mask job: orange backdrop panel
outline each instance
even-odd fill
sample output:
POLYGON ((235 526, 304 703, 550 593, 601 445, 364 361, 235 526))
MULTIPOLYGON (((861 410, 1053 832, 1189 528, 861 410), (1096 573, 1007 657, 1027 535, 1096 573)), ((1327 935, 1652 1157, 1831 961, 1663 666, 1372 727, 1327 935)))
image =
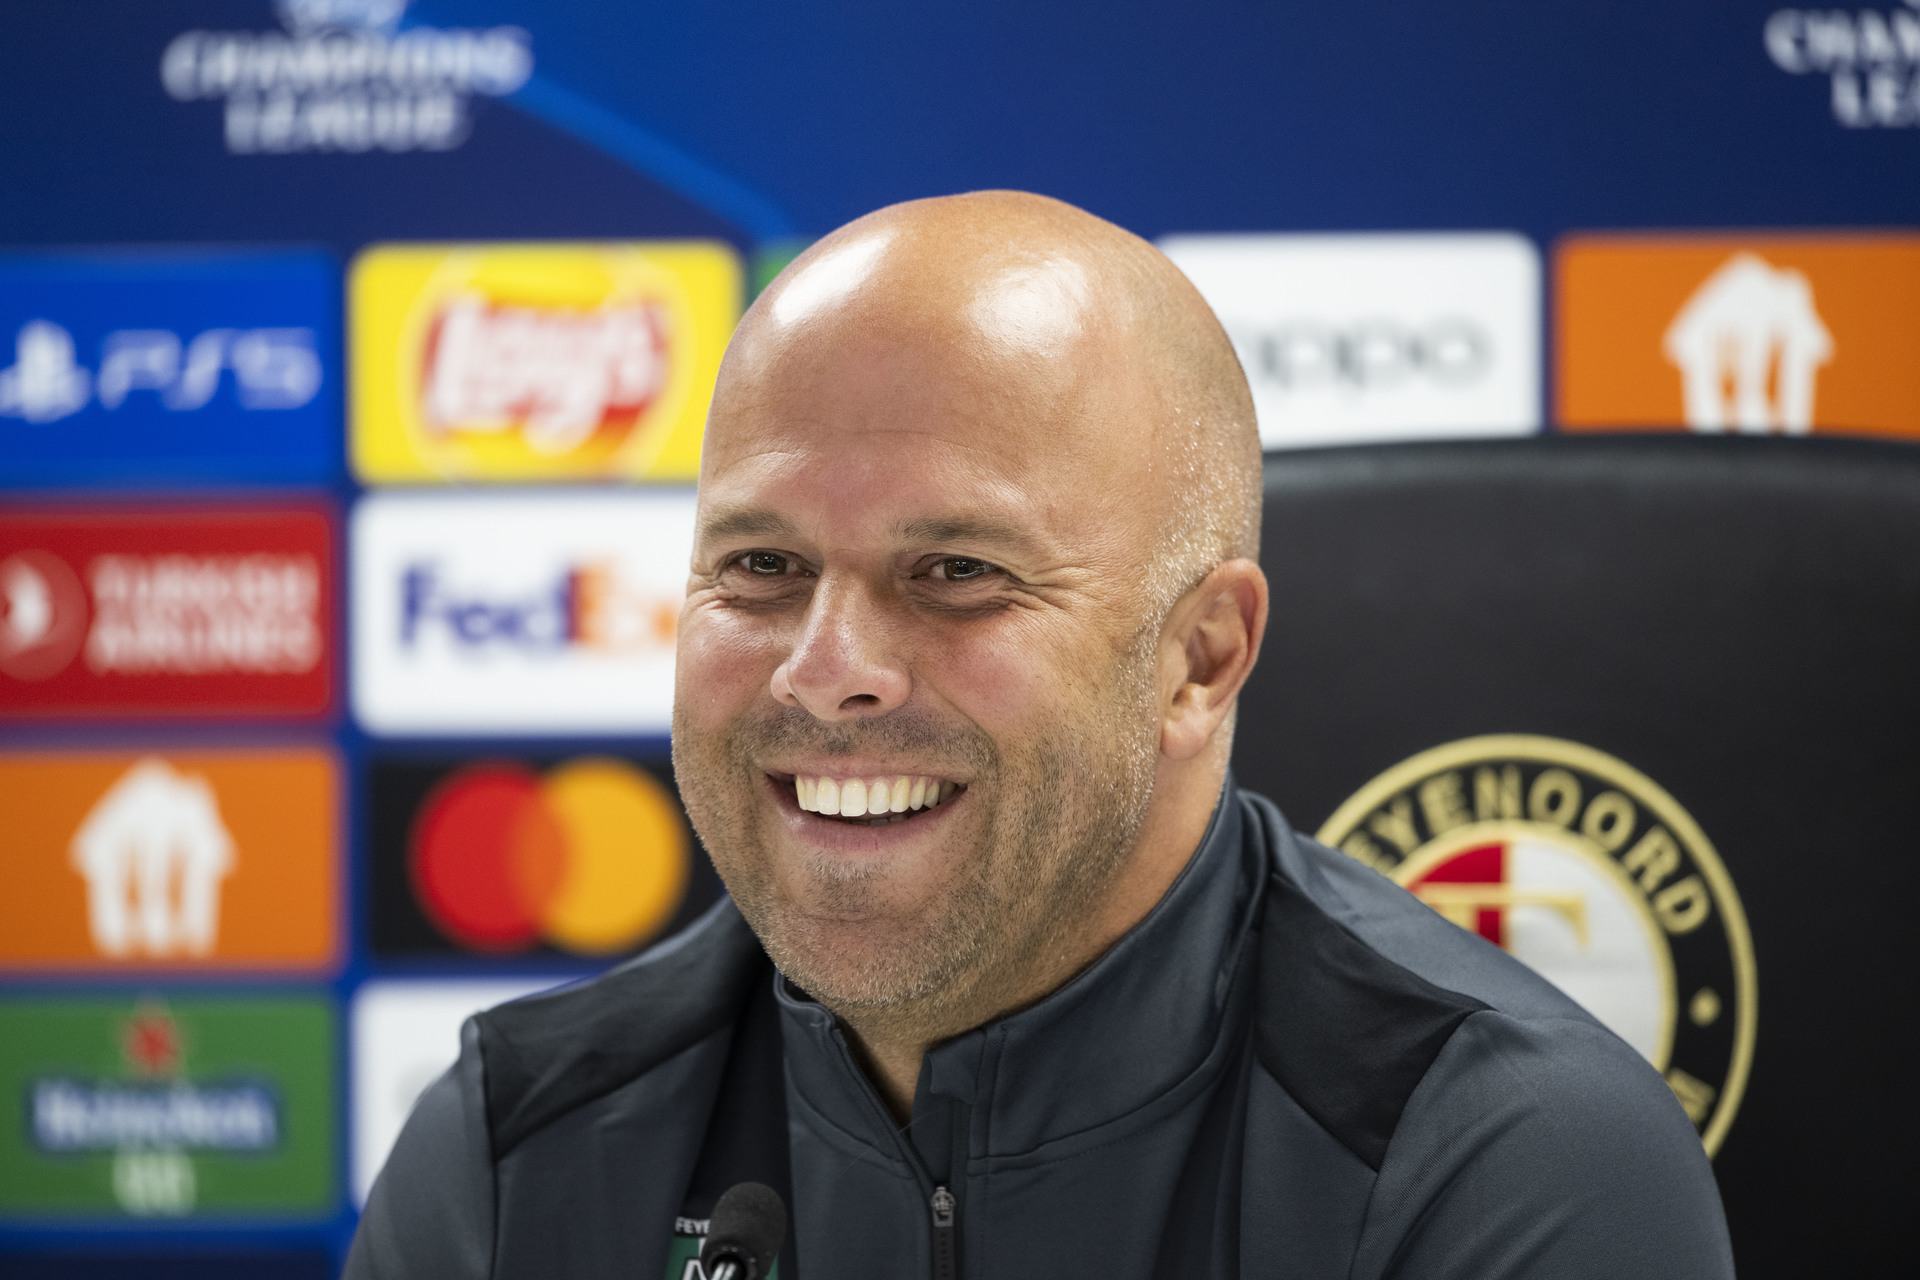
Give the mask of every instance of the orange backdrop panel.
POLYGON ((321 750, 193 751, 0 755, 0 968, 15 970, 323 970, 337 964, 340 949, 338 768, 331 754, 321 750), (208 830, 225 855, 212 881, 212 918, 197 929, 188 924, 188 860, 177 855, 178 843, 204 837, 208 830), (120 872, 83 871, 75 843, 85 823, 110 809, 109 864, 120 872), (100 922, 93 894, 113 896, 121 907, 118 927, 100 922))
POLYGON ((1920 237, 1912 235, 1854 234, 1850 235, 1704 236, 1577 236, 1561 242, 1555 256, 1556 423, 1564 429, 1672 430, 1684 426, 1681 370, 1665 356, 1664 336, 1690 298, 1737 254, 1753 254, 1775 269, 1800 272, 1810 287, 1814 309, 1832 339, 1832 356, 1816 372, 1814 431, 1920 438, 1920 237))

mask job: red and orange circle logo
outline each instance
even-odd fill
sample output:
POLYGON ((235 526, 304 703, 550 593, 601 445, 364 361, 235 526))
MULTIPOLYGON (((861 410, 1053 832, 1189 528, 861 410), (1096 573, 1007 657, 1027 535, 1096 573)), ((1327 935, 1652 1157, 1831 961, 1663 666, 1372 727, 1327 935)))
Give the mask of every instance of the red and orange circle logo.
POLYGON ((587 955, 619 952, 643 942, 667 923, 683 900, 690 874, 690 840, 671 790, 641 769, 615 759, 596 757, 566 762, 543 775, 511 762, 475 765, 444 781, 428 796, 413 827, 409 858, 409 878, 425 913, 446 936, 472 949, 499 953, 525 950, 542 942, 587 955))

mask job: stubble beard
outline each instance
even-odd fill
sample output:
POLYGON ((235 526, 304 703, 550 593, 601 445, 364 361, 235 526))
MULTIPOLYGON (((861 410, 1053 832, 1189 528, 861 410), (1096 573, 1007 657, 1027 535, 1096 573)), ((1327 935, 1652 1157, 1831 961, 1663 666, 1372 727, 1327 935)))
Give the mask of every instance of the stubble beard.
POLYGON ((689 814, 732 898, 777 967, 791 982, 863 1030, 934 1040, 966 1029, 1036 997, 1072 975, 1059 967, 1088 958, 1083 940, 1137 840, 1152 795, 1157 746, 1151 645, 1136 640, 1114 668, 1080 686, 1077 712, 1043 720, 1063 727, 999 746, 970 726, 960 729, 897 713, 868 723, 828 726, 793 708, 735 722, 720 740, 708 741, 676 717, 673 760, 689 814), (816 855, 799 869, 819 910, 802 910, 778 889, 773 838, 754 760, 794 748, 821 758, 859 753, 914 755, 965 764, 972 780, 966 800, 982 807, 972 818, 975 842, 950 856, 957 874, 908 919, 871 910, 885 901, 887 868, 816 855))

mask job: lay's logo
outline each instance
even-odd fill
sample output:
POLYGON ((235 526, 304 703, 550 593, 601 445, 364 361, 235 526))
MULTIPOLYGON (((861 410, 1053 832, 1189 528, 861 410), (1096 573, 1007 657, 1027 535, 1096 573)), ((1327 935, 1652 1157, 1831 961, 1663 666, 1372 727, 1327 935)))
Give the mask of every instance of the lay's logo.
POLYGON ((731 248, 711 242, 494 246, 378 247, 361 256, 351 274, 353 460, 360 479, 370 482, 685 479, 696 475, 701 434, 717 366, 740 310, 742 270, 731 248))

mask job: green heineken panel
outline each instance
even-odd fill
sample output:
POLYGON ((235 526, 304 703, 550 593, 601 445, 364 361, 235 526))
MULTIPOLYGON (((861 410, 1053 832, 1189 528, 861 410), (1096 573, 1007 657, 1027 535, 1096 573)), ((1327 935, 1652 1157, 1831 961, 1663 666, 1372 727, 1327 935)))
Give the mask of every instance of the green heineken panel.
POLYGON ((75 996, 66 999, 0 999, 0 1219, 14 1221, 85 1216, 145 1219, 315 1217, 331 1215, 336 1207, 334 1011, 327 1000, 181 996, 121 999, 75 996))

